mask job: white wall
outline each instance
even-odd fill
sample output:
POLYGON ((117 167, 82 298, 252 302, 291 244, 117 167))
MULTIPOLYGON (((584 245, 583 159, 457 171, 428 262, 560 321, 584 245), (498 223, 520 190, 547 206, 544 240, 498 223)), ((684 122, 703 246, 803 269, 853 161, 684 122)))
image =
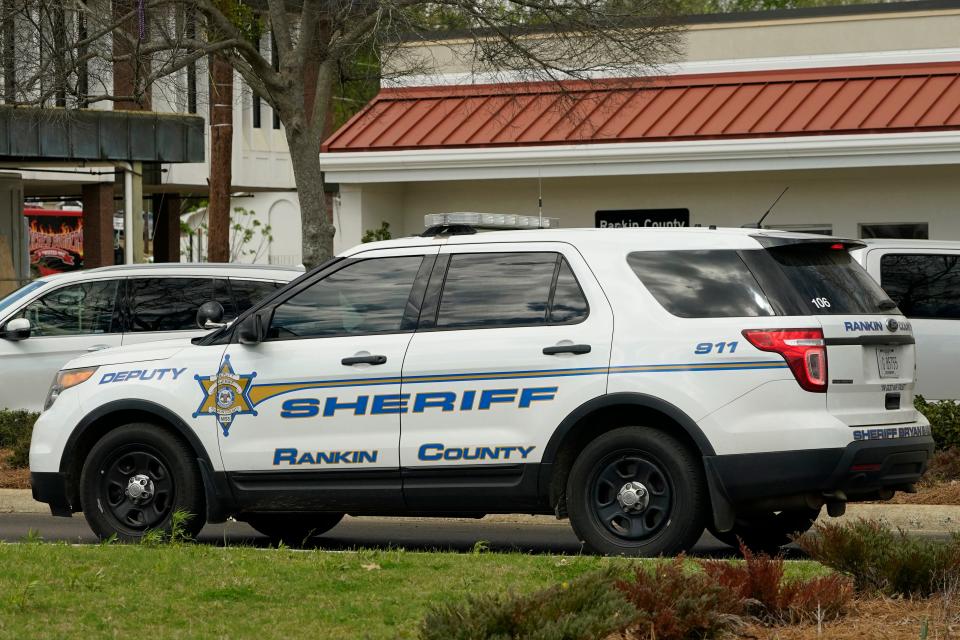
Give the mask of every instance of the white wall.
MULTIPOLYGON (((832 224, 834 234, 856 238, 862 223, 928 222, 931 238, 960 240, 960 168, 949 166, 870 169, 654 176, 640 176, 556 179, 543 181, 544 215, 560 218, 562 227, 593 227, 595 211, 602 209, 689 208, 692 224, 734 226, 756 221, 786 185, 791 188, 764 224, 774 225, 832 224)), ((363 220, 363 229, 379 226, 380 220, 390 221, 397 237, 422 232, 424 213, 459 211, 501 212, 535 215, 537 211, 537 182, 531 179, 428 182, 382 185, 342 185, 341 220, 363 220)), ((361 225, 341 228, 338 251, 360 242, 361 225)))

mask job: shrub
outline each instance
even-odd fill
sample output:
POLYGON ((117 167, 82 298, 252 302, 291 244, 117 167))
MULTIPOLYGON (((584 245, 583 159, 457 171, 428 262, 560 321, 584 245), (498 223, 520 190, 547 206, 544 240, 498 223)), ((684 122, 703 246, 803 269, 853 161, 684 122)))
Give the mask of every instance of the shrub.
POLYGON ((931 403, 927 401, 919 394, 915 399, 915 408, 925 415, 931 424, 933 436, 938 449, 945 449, 953 447, 960 447, 960 404, 949 400, 931 403))
POLYGON ((928 469, 921 482, 925 484, 932 484, 960 480, 960 447, 951 447, 941 450, 937 450, 929 463, 928 469))
POLYGON ((613 577, 607 570, 588 574, 576 580, 525 596, 488 595, 471 597, 461 604, 446 604, 434 606, 427 614, 421 626, 420 637, 426 640, 477 640, 481 639, 540 640, 586 640, 605 637, 628 626, 635 617, 635 613, 613 587, 613 577))
POLYGON ((837 619, 846 613, 853 596, 853 583, 845 576, 836 574, 804 580, 784 581, 784 561, 781 555, 773 558, 764 553, 755 555, 741 542, 740 550, 744 558, 742 563, 714 560, 700 561, 702 568, 717 584, 734 593, 747 602, 748 612, 766 622, 797 622, 814 619, 827 620, 837 619))
POLYGON ((906 535, 903 531, 892 532, 879 522, 860 520, 852 523, 836 524, 817 524, 811 531, 796 540, 800 548, 814 559, 829 567, 851 576, 857 589, 869 592, 878 591, 887 595, 932 595, 947 576, 955 576, 960 569, 960 540, 955 538, 952 543, 934 542, 906 535))
POLYGON ((33 426, 40 414, 19 410, 0 410, 0 449, 8 449, 12 451, 6 462, 15 468, 24 468, 28 466, 29 448, 33 426))
POLYGON ((745 613, 745 603, 739 594, 720 584, 707 573, 685 571, 682 556, 669 561, 657 562, 653 568, 636 567, 633 580, 617 580, 616 587, 637 610, 635 622, 627 628, 626 637, 665 640, 712 637, 728 631, 741 623, 741 615, 745 613))

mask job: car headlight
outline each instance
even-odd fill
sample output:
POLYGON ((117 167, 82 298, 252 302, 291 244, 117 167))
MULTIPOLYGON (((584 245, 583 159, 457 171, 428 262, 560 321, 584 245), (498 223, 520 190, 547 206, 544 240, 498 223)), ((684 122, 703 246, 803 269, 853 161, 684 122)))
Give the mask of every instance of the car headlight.
POLYGON ((44 410, 49 409, 63 391, 80 384, 92 377, 99 367, 91 367, 63 370, 59 371, 50 389, 44 406, 44 410))

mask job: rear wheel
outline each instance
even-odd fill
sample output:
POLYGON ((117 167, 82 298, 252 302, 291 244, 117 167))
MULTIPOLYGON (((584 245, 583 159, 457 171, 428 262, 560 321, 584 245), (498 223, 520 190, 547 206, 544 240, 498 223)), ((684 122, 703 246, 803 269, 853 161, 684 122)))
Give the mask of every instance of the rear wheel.
POLYGON ((275 543, 281 542, 286 545, 292 547, 304 546, 310 538, 322 535, 338 524, 345 514, 335 513, 277 514, 263 513, 261 514, 250 514, 245 517, 246 522, 257 531, 271 539, 275 543))
POLYGON ((574 462, 567 483, 567 508, 574 531, 590 550, 601 554, 641 556, 671 555, 688 550, 696 543, 704 529, 704 514, 709 512, 701 463, 681 442, 663 432, 647 427, 623 427, 606 433, 589 443, 574 462))
POLYGON ((749 550, 756 552, 763 552, 773 555, 779 552, 780 547, 789 543, 793 535, 807 532, 819 516, 820 510, 807 508, 745 515, 737 517, 733 529, 728 532, 715 532, 711 527, 711 533, 722 542, 738 548, 740 539, 749 550))
POLYGON ((184 442, 154 424, 129 424, 110 432, 94 445, 85 461, 80 478, 81 502, 86 519, 94 533, 103 540, 115 536, 121 541, 136 542, 149 531, 157 530, 169 533, 172 529, 175 512, 189 513, 189 519, 180 523, 180 533, 193 538, 205 524, 205 495, 199 471, 194 461, 196 456, 184 442))

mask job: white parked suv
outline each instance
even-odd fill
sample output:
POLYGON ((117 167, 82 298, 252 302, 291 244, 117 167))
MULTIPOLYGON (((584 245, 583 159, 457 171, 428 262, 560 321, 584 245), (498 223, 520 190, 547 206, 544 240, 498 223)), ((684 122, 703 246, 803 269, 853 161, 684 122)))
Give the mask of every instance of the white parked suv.
POLYGON ((877 239, 863 241, 864 246, 853 250, 852 254, 895 302, 913 326, 916 343, 918 366, 916 378, 917 392, 923 394, 927 400, 960 400, 960 242, 948 241, 877 239))
POLYGON ((142 264, 100 268, 49 276, 34 280, 0 301, 0 408, 41 411, 50 382, 65 363, 79 355, 108 348, 157 340, 193 337, 208 332, 196 324, 199 306, 212 301, 223 306, 225 321, 233 318, 303 273, 302 269, 269 266, 200 264, 142 264))
POLYGON ((134 541, 150 529, 168 527, 174 510, 192 512, 191 530, 233 516, 272 537, 295 542, 333 528, 344 514, 464 516, 515 512, 566 516, 588 549, 607 554, 667 555, 691 548, 707 527, 728 541, 738 534, 755 547, 776 547, 811 524, 824 505, 837 516, 848 501, 885 499, 912 486, 924 472, 933 448, 929 424, 913 407, 914 343, 910 324, 847 251, 856 242, 790 233, 739 229, 625 229, 504 231, 476 235, 455 227, 416 237, 357 246, 256 306, 228 327, 189 343, 157 343, 79 357, 61 371, 33 435, 30 462, 34 496, 60 516, 82 511, 96 534, 134 541))

